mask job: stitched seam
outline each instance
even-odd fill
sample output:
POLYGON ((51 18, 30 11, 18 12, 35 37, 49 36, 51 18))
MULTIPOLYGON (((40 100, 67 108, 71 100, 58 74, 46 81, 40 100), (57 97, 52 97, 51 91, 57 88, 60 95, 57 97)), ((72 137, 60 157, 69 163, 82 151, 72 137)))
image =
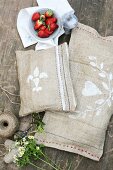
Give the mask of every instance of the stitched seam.
POLYGON ((105 38, 103 37, 102 39, 102 37, 98 35, 98 36, 95 34, 89 31, 79 27, 76 27, 80 30, 82 30, 87 32, 93 35, 93 36, 103 40, 109 42, 113 42, 112 40, 107 40, 105 36, 105 38))
POLYGON ((75 149, 81 152, 85 152, 87 154, 92 156, 93 157, 100 159, 100 157, 90 152, 89 151, 77 146, 67 145, 62 144, 48 141, 44 140, 40 140, 36 139, 42 143, 47 143, 54 144, 65 147, 73 149, 75 149))
POLYGON ((67 111, 69 107, 67 106, 68 102, 67 103, 66 89, 65 79, 64 74, 64 69, 63 71, 64 64, 62 59, 63 53, 62 49, 62 45, 61 45, 59 50, 59 54, 60 68, 61 75, 63 86, 62 87, 64 91, 65 107, 65 111, 67 111), (61 68, 61 66, 62 66, 62 67, 61 68), (67 109, 67 107, 68 107, 68 108, 67 109))
MULTIPOLYGON (((57 78, 58 86, 59 84, 58 71, 57 64, 56 53, 55 55, 55 59, 56 65, 55 63, 56 70, 57 78)), ((58 89, 58 90, 60 98, 61 99, 60 89, 60 85, 58 89)), ((61 100, 60 99, 61 108, 63 108, 61 100)), ((56 52, 56 47, 55 49, 55 54, 56 52)))
POLYGON ((66 108, 65 99, 64 91, 63 84, 61 74, 61 66, 60 59, 59 48, 61 47, 56 47, 56 54, 57 68, 58 74, 59 84, 61 99, 64 112, 66 108), (59 71, 58 69, 59 67, 59 71))
POLYGON ((68 62, 68 67, 69 75, 70 83, 68 83, 68 86, 71 86, 73 88, 69 90, 71 91, 70 94, 72 95, 69 95, 69 98, 71 105, 70 107, 73 108, 73 104, 75 108, 76 106, 76 102, 74 92, 72 81, 72 78, 70 72, 70 64, 69 66, 70 63, 69 54, 70 56, 67 44, 66 46, 66 54, 68 62))
MULTIPOLYGON (((62 58, 63 72, 63 74, 65 82, 65 86, 67 95, 68 106, 68 110, 70 110, 70 103, 68 91, 67 85, 67 81, 65 73, 65 68, 64 70, 65 65, 64 56, 62 55, 61 59, 62 58)), ((61 47, 62 54, 64 54, 63 51, 63 49, 61 47)))
MULTIPOLYGON (((92 145, 85 144, 81 142, 75 141, 77 140, 72 140, 62 136, 52 133, 46 131, 46 133, 53 135, 53 136, 62 138, 67 140, 73 142, 79 143, 85 145, 83 146, 88 146, 98 150, 99 149, 99 150, 103 150, 103 149, 92 146, 92 145)), ((80 139, 81 139, 81 138, 80 137, 80 139)), ((78 144, 78 145, 79 145, 80 144, 78 144)))

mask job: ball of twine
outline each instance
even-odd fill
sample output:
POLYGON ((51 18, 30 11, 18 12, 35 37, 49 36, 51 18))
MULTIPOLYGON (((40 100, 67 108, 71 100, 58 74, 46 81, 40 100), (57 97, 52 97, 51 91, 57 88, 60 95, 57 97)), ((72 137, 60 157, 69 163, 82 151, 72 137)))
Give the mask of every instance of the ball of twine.
POLYGON ((0 115, 0 137, 6 138, 11 136, 15 133, 19 126, 19 122, 16 116, 10 113, 2 113, 4 114, 0 115))

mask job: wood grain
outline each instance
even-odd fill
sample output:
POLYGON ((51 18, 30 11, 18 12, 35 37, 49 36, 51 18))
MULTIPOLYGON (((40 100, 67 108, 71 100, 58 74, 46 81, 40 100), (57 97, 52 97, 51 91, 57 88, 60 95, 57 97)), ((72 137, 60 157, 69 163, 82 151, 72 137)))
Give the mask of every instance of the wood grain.
MULTIPOLYGON (((30 48, 24 49, 23 47, 16 28, 16 21, 19 10, 26 7, 35 6, 37 1, 33 0, 0 0, 0 85, 12 93, 19 94, 19 86, 17 76, 15 53, 16 50, 25 50, 34 49, 34 46, 28 47, 30 48)), ((105 36, 109 35, 113 35, 113 0, 69 0, 69 2, 76 12, 75 12, 80 22, 91 26, 97 30, 101 35, 105 36)), ((109 124, 108 130, 107 132, 105 145, 104 154, 100 162, 96 162, 75 154, 70 153, 54 149, 46 148, 46 152, 49 156, 55 163, 61 167, 61 170, 67 170, 71 164, 70 170, 113 170, 113 117, 109 124)), ((8 110, 14 114, 18 115, 19 110, 19 106, 11 104, 5 94, 0 89, 0 113, 6 112, 8 110)), ((2 157, 0 157, 0 170, 17 170, 18 168, 13 165, 6 165, 3 161, 2 157)), ((40 162, 36 162, 40 167, 49 170, 53 169, 40 162)), ((60 43, 65 41, 69 41, 69 36, 62 36, 60 39, 60 43)), ((29 166, 23 170, 35 170, 33 167, 29 166)), ((14 101, 19 102, 19 99, 15 98, 10 98, 14 101)), ((0 139, 0 143, 2 143, 4 139, 0 139)))

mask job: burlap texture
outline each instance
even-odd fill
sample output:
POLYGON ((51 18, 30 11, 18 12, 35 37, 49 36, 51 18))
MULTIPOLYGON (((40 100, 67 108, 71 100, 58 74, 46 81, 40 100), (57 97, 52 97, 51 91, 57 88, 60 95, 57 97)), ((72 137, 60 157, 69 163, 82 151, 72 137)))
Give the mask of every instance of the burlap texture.
POLYGON ((47 110, 64 111, 75 111, 76 103, 74 95, 73 90, 72 84, 69 71, 69 56, 66 42, 58 47, 55 47, 47 50, 37 51, 29 50, 31 51, 17 51, 16 54, 17 61, 18 75, 20 86, 21 107, 20 109, 19 116, 25 116, 33 112, 39 112, 47 110))
POLYGON ((44 121, 46 124, 45 128, 46 134, 44 135, 38 136, 38 134, 35 135, 38 143, 43 143, 47 146, 52 147, 71 152, 77 153, 94 160, 99 160, 103 153, 103 148, 105 139, 105 135, 108 123, 110 118, 112 114, 113 104, 113 37, 109 37, 105 38, 100 36, 93 28, 86 26, 80 23, 77 28, 73 30, 69 46, 70 56, 70 70, 73 84, 74 88, 74 92, 77 98, 77 108, 75 113, 69 113, 65 115, 62 113, 58 113, 46 112, 44 119, 44 121))

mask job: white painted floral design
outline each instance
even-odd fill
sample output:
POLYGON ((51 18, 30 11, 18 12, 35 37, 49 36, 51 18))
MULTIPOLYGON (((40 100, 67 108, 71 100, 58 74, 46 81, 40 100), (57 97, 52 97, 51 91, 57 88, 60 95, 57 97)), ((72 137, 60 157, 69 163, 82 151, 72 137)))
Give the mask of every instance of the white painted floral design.
POLYGON ((33 72, 33 74, 28 76, 27 81, 29 84, 31 80, 32 83, 33 81, 34 86, 32 90, 34 93, 34 91, 38 92, 42 90, 42 87, 40 86, 39 85, 41 79, 47 79, 48 77, 47 73, 43 72, 41 72, 40 74, 39 69, 40 68, 36 67, 33 72))
POLYGON ((111 83, 113 79, 113 75, 110 71, 110 73, 108 73, 105 71, 104 70, 104 65, 103 61, 100 65, 97 64, 97 60, 96 57, 91 56, 88 58, 92 61, 90 63, 92 66, 100 71, 99 74, 100 77, 103 78, 103 81, 99 83, 102 83, 103 88, 108 92, 108 96, 107 99, 100 98, 100 99, 94 102, 98 105, 100 105, 99 109, 100 109, 105 105, 107 104, 110 108, 111 107, 111 103, 113 99, 113 94, 112 96, 113 92, 113 89, 111 85, 111 83), (108 83, 104 82, 104 79, 107 80, 108 83))
MULTIPOLYGON (((82 111, 79 110, 75 112, 79 114, 78 115, 83 117, 84 119, 86 115, 92 116, 92 113, 95 113, 96 116, 99 116, 102 111, 103 108, 107 105, 109 107, 111 107, 113 99, 113 88, 111 84, 113 80, 113 75, 110 71, 108 74, 105 70, 104 72, 104 64, 103 62, 98 65, 97 60, 95 56, 89 56, 90 64, 93 68, 93 69, 96 73, 97 69, 99 71, 98 76, 102 78, 100 81, 100 82, 105 90, 106 90, 108 95, 107 94, 107 98, 102 98, 102 95, 100 94, 103 94, 101 90, 92 82, 90 80, 85 82, 85 84, 82 91, 82 95, 86 97, 88 97, 98 95, 98 96, 100 95, 99 99, 95 101, 96 108, 94 108, 91 106, 86 106, 86 110, 82 111)), ((75 118, 75 116, 73 115, 69 115, 70 118, 75 118)))
POLYGON ((99 89, 94 83, 90 81, 86 81, 85 84, 85 86, 83 90, 82 91, 82 95, 84 96, 88 96, 86 97, 90 96, 101 95, 102 93, 99 89))

